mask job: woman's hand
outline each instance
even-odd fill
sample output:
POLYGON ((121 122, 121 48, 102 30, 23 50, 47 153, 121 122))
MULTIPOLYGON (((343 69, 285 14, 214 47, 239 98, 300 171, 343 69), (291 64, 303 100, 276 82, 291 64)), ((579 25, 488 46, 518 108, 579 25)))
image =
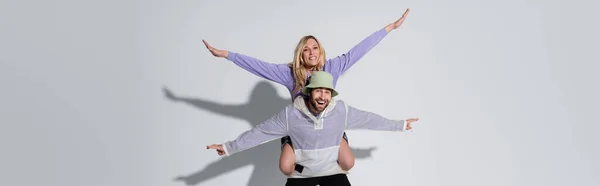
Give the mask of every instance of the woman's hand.
POLYGON ((208 50, 212 53, 213 56, 218 57, 227 58, 228 55, 228 51, 224 50, 217 49, 211 46, 204 40, 203 41, 203 42, 208 50))
POLYGON ((407 14, 411 11, 410 10, 408 7, 405 12, 402 16, 401 18, 400 18, 396 21, 392 23, 391 23, 385 28, 387 32, 391 32, 389 31, 396 29, 401 26, 403 22, 406 18, 407 14))

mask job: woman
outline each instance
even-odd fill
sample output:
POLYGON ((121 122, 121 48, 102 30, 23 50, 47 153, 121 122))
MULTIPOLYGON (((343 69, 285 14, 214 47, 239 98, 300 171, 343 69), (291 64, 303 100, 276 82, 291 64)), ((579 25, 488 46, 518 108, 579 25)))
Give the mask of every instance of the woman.
MULTIPOLYGON (((404 13, 401 18, 367 37, 345 54, 326 60, 325 51, 319 42, 316 37, 310 35, 302 37, 296 47, 294 58, 292 62, 288 64, 276 64, 263 61, 241 54, 225 50, 216 49, 203 40, 206 47, 215 57, 225 58, 233 62, 237 65, 256 75, 283 85, 287 87, 290 92, 293 101, 296 96, 301 95, 301 90, 306 84, 307 80, 310 76, 311 72, 318 71, 326 71, 332 74, 334 78, 334 87, 337 83, 337 79, 346 71, 382 40, 389 32, 400 27, 410 10, 408 8, 404 13)), ((288 136, 281 139, 283 144, 280 160, 280 169, 285 175, 289 175, 295 170, 295 154, 288 136)), ((341 144, 338 158, 338 162, 341 168, 346 171, 350 170, 354 165, 354 156, 349 146, 344 132, 344 136, 341 144)))

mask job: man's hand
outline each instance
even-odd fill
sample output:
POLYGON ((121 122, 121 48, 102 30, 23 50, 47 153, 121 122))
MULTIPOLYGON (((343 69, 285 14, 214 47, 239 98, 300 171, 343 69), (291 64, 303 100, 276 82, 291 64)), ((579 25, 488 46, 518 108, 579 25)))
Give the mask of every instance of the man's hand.
POLYGON ((405 130, 407 131, 412 129, 411 124, 413 122, 415 122, 419 120, 419 118, 411 118, 409 119, 406 120, 407 125, 406 123, 406 128, 405 130))
POLYGON ((205 147, 208 149, 216 149, 217 152, 219 156, 223 156, 225 153, 224 148, 223 150, 223 145, 221 144, 212 144, 212 145, 205 147))

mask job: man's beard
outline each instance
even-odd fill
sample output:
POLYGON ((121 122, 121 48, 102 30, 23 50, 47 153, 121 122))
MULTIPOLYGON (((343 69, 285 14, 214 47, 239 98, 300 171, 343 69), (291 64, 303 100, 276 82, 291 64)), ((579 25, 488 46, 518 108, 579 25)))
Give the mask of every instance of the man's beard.
POLYGON ((312 105, 314 110, 318 112, 321 112, 327 107, 328 103, 328 102, 322 99, 315 99, 311 101, 311 105, 312 105), (324 103, 322 105, 318 104, 319 101, 324 103), (322 106, 322 108, 319 107, 322 106))

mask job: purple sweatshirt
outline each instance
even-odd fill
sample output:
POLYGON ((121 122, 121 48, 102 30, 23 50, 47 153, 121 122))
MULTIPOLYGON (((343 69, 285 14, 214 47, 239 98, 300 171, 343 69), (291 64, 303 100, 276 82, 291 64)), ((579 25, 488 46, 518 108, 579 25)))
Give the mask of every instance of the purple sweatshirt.
MULTIPOLYGON (((256 75, 283 85, 287 87, 293 99, 301 92, 292 93, 295 82, 291 67, 287 64, 276 64, 263 61, 249 56, 229 51, 227 59, 246 70, 256 75)), ((323 70, 332 74, 334 81, 334 88, 336 85, 339 77, 381 41, 388 33, 384 27, 361 41, 358 45, 354 46, 350 51, 334 58, 328 59, 323 67, 323 70)), ((309 75, 307 73, 307 80, 309 75)))
POLYGON ((293 144, 293 148, 295 153, 296 163, 305 167, 301 174, 295 170, 290 177, 295 178, 302 178, 324 176, 338 174, 347 172, 342 170, 337 163, 339 152, 339 147, 343 133, 348 129, 362 129, 386 131, 405 131, 406 124, 405 120, 391 120, 371 112, 360 110, 351 106, 340 100, 332 99, 324 111, 317 116, 313 115, 308 109, 303 96, 299 96, 295 98, 293 103, 286 107, 269 119, 253 128, 239 135, 235 140, 229 141, 223 144, 225 155, 228 156, 248 149, 284 136, 290 136, 293 144))

